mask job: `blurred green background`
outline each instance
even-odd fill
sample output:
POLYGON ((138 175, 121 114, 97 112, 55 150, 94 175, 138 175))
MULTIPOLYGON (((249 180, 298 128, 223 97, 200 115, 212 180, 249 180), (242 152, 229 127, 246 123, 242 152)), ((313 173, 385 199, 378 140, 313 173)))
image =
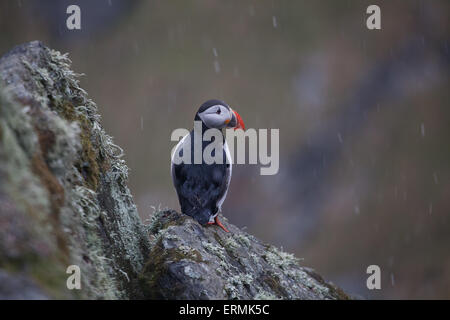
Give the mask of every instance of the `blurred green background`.
POLYGON ((302 264, 314 268, 325 277, 350 292, 368 298, 450 298, 450 149, 449 71, 450 1, 445 1, 169 1, 49 1, 7 1, 0 2, 0 54, 23 42, 40 40, 50 47, 70 54, 75 71, 86 74, 80 82, 100 108, 105 129, 125 151, 125 158, 131 170, 129 184, 144 222, 153 213, 151 206, 179 208, 170 175, 171 132, 176 128, 190 128, 197 108, 207 99, 222 99, 239 112, 248 128, 280 128, 280 170, 276 176, 260 176, 258 166, 242 165, 233 167, 233 178, 223 212, 231 222, 268 242, 278 245, 302 258, 302 264), (381 267, 382 289, 369 291, 366 287, 366 268, 373 263, 381 267), (81 30, 69 31, 65 26, 68 4, 78 4, 81 8, 81 30), (371 3, 381 6, 381 30, 368 30, 366 9, 371 3))

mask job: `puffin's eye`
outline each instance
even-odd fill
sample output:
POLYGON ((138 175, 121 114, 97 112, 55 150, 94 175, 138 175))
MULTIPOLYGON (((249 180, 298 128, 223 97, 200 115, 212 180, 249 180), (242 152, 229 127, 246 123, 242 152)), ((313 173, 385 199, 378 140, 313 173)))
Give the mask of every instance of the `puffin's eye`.
POLYGON ((219 107, 216 112, 216 114, 221 114, 221 110, 219 107))

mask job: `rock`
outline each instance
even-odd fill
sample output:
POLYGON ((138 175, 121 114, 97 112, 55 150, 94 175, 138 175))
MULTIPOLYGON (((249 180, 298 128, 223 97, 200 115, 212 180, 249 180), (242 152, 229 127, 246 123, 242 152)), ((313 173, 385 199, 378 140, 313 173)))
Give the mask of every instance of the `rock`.
POLYGON ((32 42, 17 47, 0 59, 0 180, 0 268, 38 285, 49 298, 127 298, 142 297, 133 282, 142 268, 149 251, 149 241, 126 183, 127 177, 127 167, 121 157, 122 151, 104 131, 100 124, 96 106, 79 86, 77 76, 69 67, 70 62, 66 56, 45 47, 39 42, 32 42), (68 290, 66 286, 66 270, 69 265, 78 265, 81 270, 82 290, 68 290))
POLYGON ((170 210, 156 212, 149 227, 142 224, 126 182, 128 169, 122 157, 123 152, 102 129, 96 105, 79 86, 78 77, 70 68, 68 57, 35 41, 18 46, 0 59, 0 280, 0 299, 44 299, 51 298, 110 299, 144 299, 148 298, 179 299, 348 299, 347 295, 335 286, 326 282, 310 269, 300 267, 296 258, 260 241, 224 220, 231 232, 227 234, 215 227, 203 227, 189 217, 170 210), (66 268, 71 265, 78 265, 81 271, 81 290, 68 290, 66 268))
POLYGON ((225 232, 216 226, 203 227, 190 217, 171 210, 163 210, 155 214, 149 227, 151 232, 152 246, 148 261, 139 277, 143 289, 147 297, 159 299, 349 299, 345 293, 333 285, 326 282, 311 269, 299 267, 297 258, 270 245, 264 243, 228 222, 226 218, 220 217, 231 233, 225 232))

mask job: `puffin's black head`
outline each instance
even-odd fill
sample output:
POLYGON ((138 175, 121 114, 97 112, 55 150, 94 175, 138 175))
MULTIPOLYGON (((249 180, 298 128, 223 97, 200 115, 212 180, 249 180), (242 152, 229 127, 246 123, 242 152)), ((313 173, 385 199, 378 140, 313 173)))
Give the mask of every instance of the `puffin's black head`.
POLYGON ((232 109, 224 102, 220 100, 212 99, 214 100, 209 100, 202 104, 197 112, 194 120, 203 122, 207 128, 212 128, 221 129, 227 127, 231 127, 236 129, 241 128, 245 130, 245 127, 241 117, 237 112, 232 109))

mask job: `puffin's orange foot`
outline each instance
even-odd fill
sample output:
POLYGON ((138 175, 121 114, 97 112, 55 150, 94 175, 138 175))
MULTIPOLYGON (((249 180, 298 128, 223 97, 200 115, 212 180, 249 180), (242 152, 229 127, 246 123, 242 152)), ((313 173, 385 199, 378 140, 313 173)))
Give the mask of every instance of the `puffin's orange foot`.
POLYGON ((206 224, 211 225, 216 225, 221 228, 226 232, 228 233, 229 231, 218 219, 217 215, 214 222, 209 222, 206 224))
POLYGON ((226 228, 225 227, 220 221, 219 222, 217 215, 215 218, 215 224, 216 224, 226 232, 228 233, 230 231, 226 228))

